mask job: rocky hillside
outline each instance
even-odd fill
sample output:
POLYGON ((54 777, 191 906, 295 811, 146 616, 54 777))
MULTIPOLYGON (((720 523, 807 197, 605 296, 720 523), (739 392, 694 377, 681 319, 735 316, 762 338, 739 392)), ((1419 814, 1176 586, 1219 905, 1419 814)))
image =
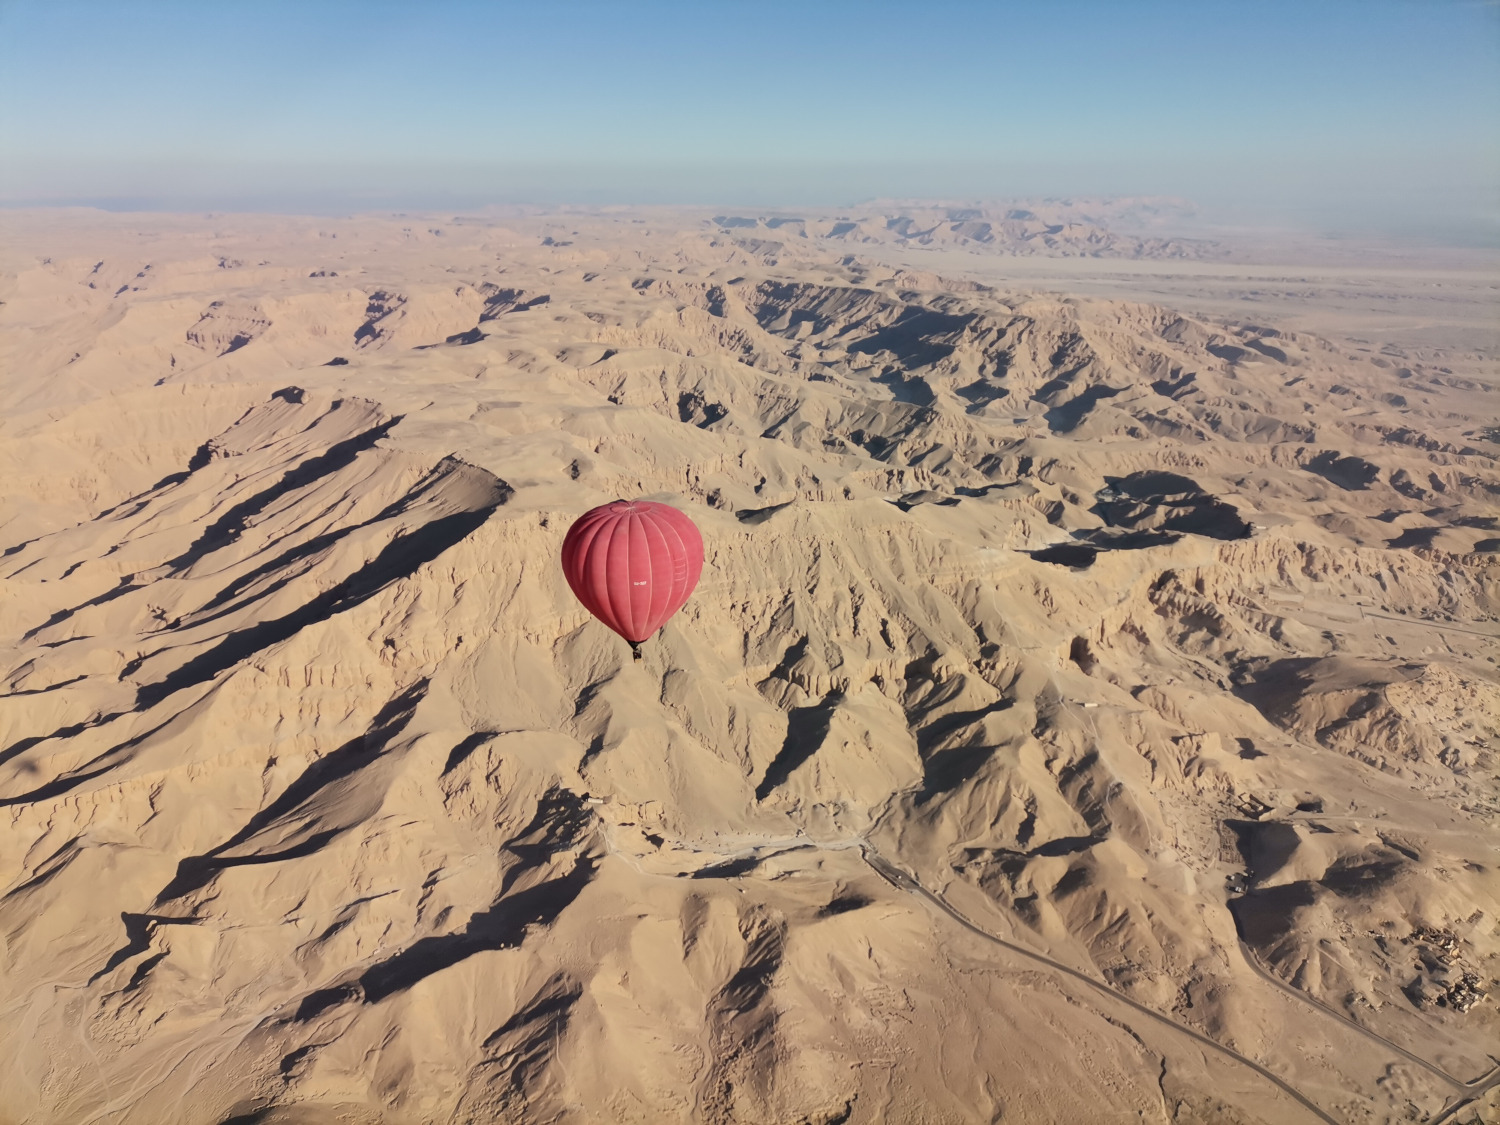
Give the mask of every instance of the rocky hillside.
POLYGON ((12 241, 0 298, 0 545, 0 1122, 357 1122, 1392 1121, 1425 1119, 1473 1097, 1499 1036, 1500 448, 1497 385, 1420 356, 1153 308, 1013 291, 865 265, 846 245, 772 254, 738 227, 623 213, 445 225, 435 219, 30 218, 12 241), (570 521, 618 495, 675 503, 702 528, 708 555, 699 590, 639 663, 571 597, 556 560, 570 521))

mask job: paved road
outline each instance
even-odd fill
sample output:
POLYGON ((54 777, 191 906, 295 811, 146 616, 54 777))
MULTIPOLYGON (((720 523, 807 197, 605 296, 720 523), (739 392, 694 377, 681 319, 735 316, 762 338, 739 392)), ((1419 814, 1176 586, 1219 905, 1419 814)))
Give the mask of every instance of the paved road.
POLYGON ((1443 632, 1458 632, 1493 640, 1500 639, 1500 628, 1488 631, 1483 631, 1467 628, 1450 623, 1421 618, 1386 614, 1361 607, 1362 618, 1377 618, 1407 625, 1422 625, 1443 632))
POLYGON ((1202 1033, 1126 996, 1108 985, 1049 957, 996 936, 978 926, 939 896, 922 886, 915 878, 880 855, 871 845, 861 849, 867 864, 892 885, 925 901, 971 932, 1016 954, 1079 981, 1161 1024, 1168 1026, 1211 1050, 1247 1067, 1263 1077, 1327 1125, 1341 1125, 1292 1086, 1256 1061, 1240 1054, 1202 1033))
MULTIPOLYGON (((800 835, 771 838, 683 842, 690 853, 712 855, 720 861, 749 857, 768 858, 776 854, 804 850, 840 851, 858 850, 869 867, 896 888, 925 902, 970 932, 1021 957, 1044 966, 1077 981, 1260 1075, 1322 1122, 1341 1125, 1298 1090, 1263 1065, 1166 1014, 1135 1001, 1109 985, 1033 949, 1003 939, 977 925, 939 895, 922 885, 915 877, 885 857, 862 835, 824 842, 800 835)), ((1426 1070, 1457 1093, 1427 1124, 1442 1125, 1500 1084, 1500 1063, 1487 1074, 1466 1083, 1263 970, 1251 951, 1240 943, 1241 956, 1256 974, 1292 998, 1314 1008, 1358 1034, 1426 1070)), ((608 850, 645 874, 633 855, 616 850, 606 823, 604 834, 608 850)))
POLYGON ((1376 1041, 1437 1077, 1456 1091, 1486 1090, 1500 1082, 1500 1063, 1479 1078, 1466 1082, 1450 1074, 1435 1064, 1415 1054, 1376 1032, 1362 1025, 1303 990, 1295 988, 1264 968, 1246 942, 1239 941, 1239 950, 1247 966, 1260 977, 1277 988, 1370 1039, 1376 1041))
MULTIPOLYGON (((1159 1023, 1166 1024, 1213 1050, 1252 1069, 1326 1123, 1339 1124, 1288 1083, 1262 1065, 1161 1012, 1133 1000, 1106 984, 1033 950, 1011 943, 981 928, 939 896, 921 885, 915 878, 878 854, 868 843, 860 849, 867 863, 891 885, 921 898, 970 931, 1021 956, 1043 964, 1117 1000, 1159 1023)), ((1460 1093, 1430 1120, 1427 1125, 1441 1125, 1500 1085, 1500 1063, 1479 1078, 1466 1082, 1348 1018, 1262 969, 1249 949, 1241 941, 1239 950, 1250 968, 1280 990, 1338 1020, 1352 1030, 1415 1063, 1460 1093)))

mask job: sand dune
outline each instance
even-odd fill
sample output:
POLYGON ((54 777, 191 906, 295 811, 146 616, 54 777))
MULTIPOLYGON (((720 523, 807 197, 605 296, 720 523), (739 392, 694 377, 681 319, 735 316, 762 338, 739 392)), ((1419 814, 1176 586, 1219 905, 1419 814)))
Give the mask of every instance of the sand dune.
POLYGON ((1190 257, 1229 250, 1112 233, 1108 211, 1025 217, 876 206, 849 219, 621 212, 339 219, 12 213, 0 281, 0 575, 0 1121, 21 1123, 1245 1121, 1475 1121, 1496 1111, 1492 1055, 1500 1054, 1500 776, 1500 383, 1476 352, 1381 344, 921 268, 898 243, 977 244, 992 252, 1190 257), (574 517, 618 495, 663 500, 691 513, 707 544, 702 583, 640 662, 570 596, 556 554, 574 517))

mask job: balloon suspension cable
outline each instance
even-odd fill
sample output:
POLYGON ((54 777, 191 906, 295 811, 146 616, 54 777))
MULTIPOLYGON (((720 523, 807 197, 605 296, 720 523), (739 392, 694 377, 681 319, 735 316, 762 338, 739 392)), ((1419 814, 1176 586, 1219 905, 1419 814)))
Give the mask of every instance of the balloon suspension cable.
POLYGON ((641 642, 637 641, 630 641, 629 643, 633 652, 633 662, 640 662, 643 658, 641 647, 641 642))

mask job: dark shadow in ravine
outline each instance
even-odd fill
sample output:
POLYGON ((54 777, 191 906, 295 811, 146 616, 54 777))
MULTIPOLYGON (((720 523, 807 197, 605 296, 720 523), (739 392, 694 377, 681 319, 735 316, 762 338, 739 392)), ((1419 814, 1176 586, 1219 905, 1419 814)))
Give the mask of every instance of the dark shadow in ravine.
POLYGON ((1088 388, 1076 397, 1061 405, 1053 407, 1044 413, 1044 418, 1051 432, 1056 433, 1069 433, 1076 429, 1097 403, 1120 394, 1124 388, 1116 388, 1105 385, 1096 385, 1088 388))
POLYGON ((950 314, 931 309, 908 305, 898 316, 894 322, 849 345, 847 350, 852 354, 874 354, 885 350, 894 354, 906 368, 923 367, 947 358, 954 352, 956 344, 940 339, 945 336, 955 341, 969 325, 979 318, 979 314, 950 314))
POLYGON ((842 691, 832 691, 818 704, 792 709, 789 713, 788 729, 781 749, 767 768, 766 774, 755 790, 756 800, 763 800, 773 791, 787 780, 794 771, 816 753, 828 735, 834 713, 844 697, 842 691))
POLYGON ((293 1018, 299 1022, 311 1019, 332 1006, 355 1000, 374 1004, 478 953, 519 947, 529 927, 550 925, 590 882, 599 861, 585 855, 565 874, 500 899, 487 910, 474 914, 462 932, 424 937, 389 959, 374 966, 349 983, 315 991, 304 998, 293 1018))
MULTIPOLYGON (((252 655, 289 638, 302 629, 359 606, 395 582, 410 576, 482 525, 503 500, 498 498, 476 511, 460 512, 433 521, 422 527, 392 540, 375 558, 347 578, 293 612, 228 634, 218 645, 181 665, 160 681, 140 686, 137 692, 136 710, 146 709, 179 690, 205 682, 252 655)), ((124 676, 134 670, 128 666, 124 676)))
POLYGON ((226 856, 222 854, 243 844, 272 824, 306 803, 326 786, 361 769, 380 756, 407 725, 418 703, 425 697, 429 681, 422 679, 389 701, 374 718, 368 730, 314 762, 273 801, 250 818, 229 840, 200 856, 187 857, 179 862, 174 878, 154 899, 158 906, 189 893, 207 884, 218 872, 231 867, 275 862, 313 853, 344 830, 336 827, 315 834, 294 847, 275 852, 243 856, 226 856))
MULTIPOLYGON (((284 473, 277 482, 235 505, 208 526, 188 548, 165 564, 177 573, 185 570, 206 555, 235 541, 244 530, 248 520, 288 493, 308 486, 347 467, 362 452, 371 448, 402 420, 397 416, 331 446, 322 453, 306 459, 284 473)), ((340 399, 323 418, 329 417, 344 404, 340 399)))

